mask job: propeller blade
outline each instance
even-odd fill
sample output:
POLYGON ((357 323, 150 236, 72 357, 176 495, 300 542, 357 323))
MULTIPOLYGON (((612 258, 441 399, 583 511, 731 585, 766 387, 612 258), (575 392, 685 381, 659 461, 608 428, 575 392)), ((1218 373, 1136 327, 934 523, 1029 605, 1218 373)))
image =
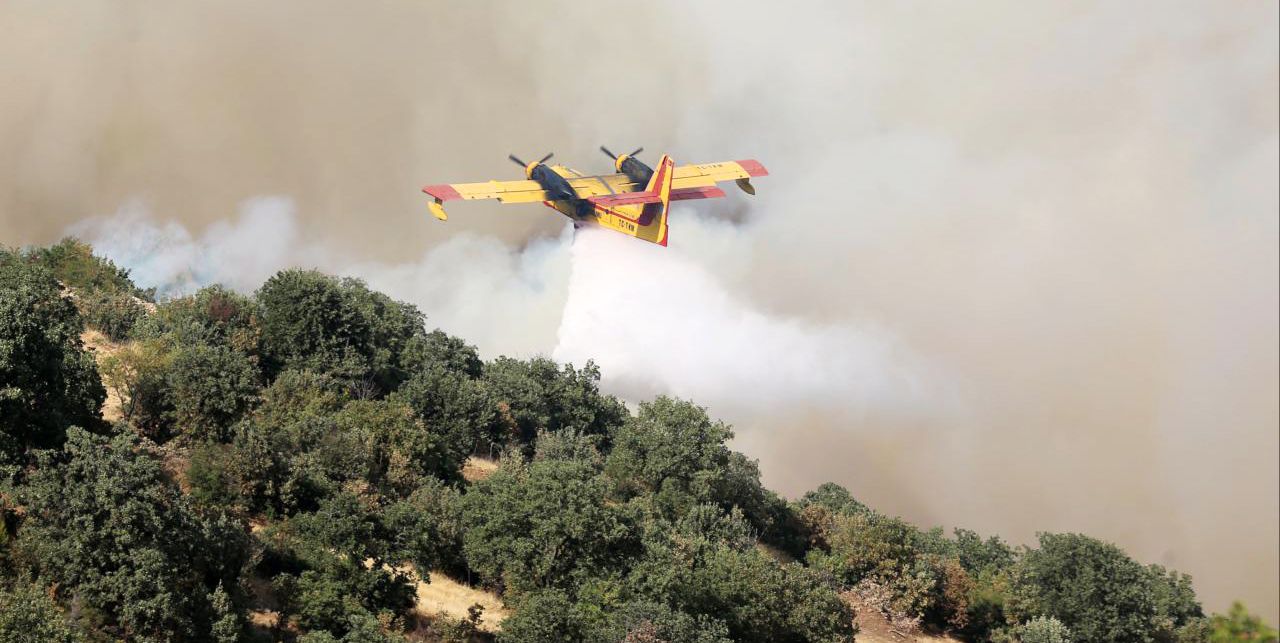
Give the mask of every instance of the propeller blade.
POLYGON ((627 156, 634 157, 643 151, 644 147, 639 147, 627 156))
POLYGON ((604 146, 600 146, 600 150, 613 159, 616 160, 617 156, 604 146))
POLYGON ((518 165, 522 167, 526 167, 528 165, 513 154, 510 154, 508 158, 518 165))
POLYGON ((545 162, 553 157, 554 153, 549 153, 537 162, 540 164, 545 163, 545 162))

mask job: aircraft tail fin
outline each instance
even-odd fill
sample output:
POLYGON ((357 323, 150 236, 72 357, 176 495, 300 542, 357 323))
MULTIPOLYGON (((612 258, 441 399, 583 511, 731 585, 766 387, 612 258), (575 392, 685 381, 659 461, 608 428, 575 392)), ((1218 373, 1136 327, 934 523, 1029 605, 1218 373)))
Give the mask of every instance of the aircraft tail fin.
POLYGON ((669 206, 672 199, 672 183, 674 172, 674 161, 667 155, 663 154, 645 191, 658 197, 658 202, 645 204, 639 220, 640 225, 636 237, 656 243, 665 247, 668 240, 668 218, 669 206))
POLYGON ((669 205, 671 201, 692 198, 711 198, 724 195, 722 191, 718 193, 695 194, 688 190, 673 190, 674 162, 665 154, 658 164, 653 175, 643 191, 622 193, 614 195, 591 197, 587 199, 595 209, 598 222, 604 226, 640 239, 666 246, 667 242, 669 205))

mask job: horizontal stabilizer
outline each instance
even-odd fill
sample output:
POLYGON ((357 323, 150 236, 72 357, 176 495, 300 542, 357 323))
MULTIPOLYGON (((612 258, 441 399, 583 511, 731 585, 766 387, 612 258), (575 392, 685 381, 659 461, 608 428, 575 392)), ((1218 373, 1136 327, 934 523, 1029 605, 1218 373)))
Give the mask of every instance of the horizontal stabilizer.
POLYGON ((655 203, 659 203, 662 200, 659 194, 652 192, 643 191, 641 192, 635 192, 604 196, 589 197, 587 200, 594 204, 606 207, 611 207, 623 205, 655 203))
POLYGON ((675 189, 671 191, 670 197, 671 201, 684 200, 719 198, 725 196, 725 192, 721 189, 717 187, 694 187, 690 188, 675 189))

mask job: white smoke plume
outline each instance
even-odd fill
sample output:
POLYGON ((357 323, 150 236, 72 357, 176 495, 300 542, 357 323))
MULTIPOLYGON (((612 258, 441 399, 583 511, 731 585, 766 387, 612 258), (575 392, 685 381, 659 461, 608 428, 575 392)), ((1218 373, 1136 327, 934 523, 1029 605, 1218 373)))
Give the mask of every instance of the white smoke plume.
POLYGON ((770 3, 364 3, 232 1, 215 5, 9 2, 0 9, 0 236, 9 244, 48 243, 69 228, 108 249, 144 281, 179 290, 213 280, 252 290, 273 268, 296 265, 355 275, 424 309, 432 322, 477 344, 486 353, 599 359, 610 390, 638 398, 662 391, 693 398, 737 425, 737 447, 760 460, 766 483, 791 495, 833 479, 876 507, 927 524, 964 525, 1029 543, 1037 530, 1081 531, 1117 542, 1139 558, 1189 571, 1210 609, 1240 597, 1274 621, 1280 614, 1280 399, 1280 124, 1277 4, 1196 2, 770 3), (757 157, 773 172, 758 182, 759 194, 678 207, 666 252, 588 233, 572 243, 561 219, 535 209, 458 203, 442 225, 424 214, 419 184, 517 175, 502 157, 551 151, 585 172, 605 169, 598 144, 671 152, 678 162, 757 157))

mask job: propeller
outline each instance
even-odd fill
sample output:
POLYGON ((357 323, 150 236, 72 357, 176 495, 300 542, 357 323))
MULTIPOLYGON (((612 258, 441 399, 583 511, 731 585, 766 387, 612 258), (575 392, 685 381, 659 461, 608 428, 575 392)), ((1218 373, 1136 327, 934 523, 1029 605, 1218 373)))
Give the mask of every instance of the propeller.
MULTIPOLYGON (((614 154, 606 147, 602 145, 599 149, 615 161, 618 159, 618 156, 614 154)), ((635 150, 624 156, 633 157, 643 151, 644 147, 640 147, 635 150)))
MULTIPOLYGON (((526 167, 529 165, 517 157, 513 154, 509 154, 508 158, 518 165, 522 167, 526 167)), ((555 153, 548 153, 538 161, 534 165, 539 165, 545 162, 553 157, 555 153)))

